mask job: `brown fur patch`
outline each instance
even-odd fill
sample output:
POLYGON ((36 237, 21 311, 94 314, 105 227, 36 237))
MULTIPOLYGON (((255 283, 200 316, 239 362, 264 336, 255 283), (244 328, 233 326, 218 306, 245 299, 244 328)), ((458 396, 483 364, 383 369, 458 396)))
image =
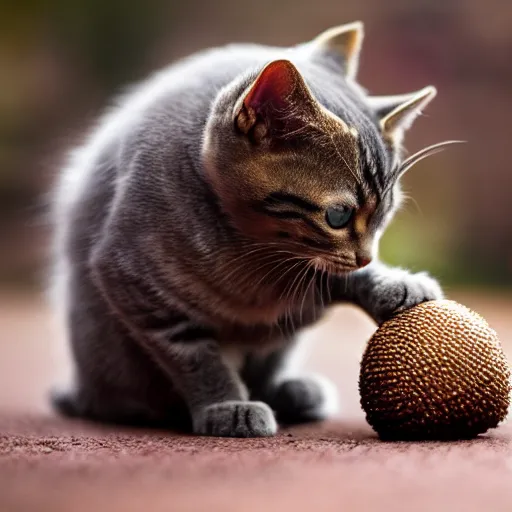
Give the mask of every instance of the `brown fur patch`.
POLYGON ((356 234, 362 237, 366 234, 370 218, 374 212, 377 204, 375 198, 370 198, 363 207, 356 211, 355 216, 354 223, 354 227, 356 234))

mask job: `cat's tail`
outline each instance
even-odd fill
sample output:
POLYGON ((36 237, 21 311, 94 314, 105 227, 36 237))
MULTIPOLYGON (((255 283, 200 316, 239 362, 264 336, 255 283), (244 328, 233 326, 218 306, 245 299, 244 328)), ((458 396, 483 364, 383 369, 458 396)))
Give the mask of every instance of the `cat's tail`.
POLYGON ((50 393, 50 401, 55 411, 60 414, 67 417, 74 418, 80 416, 80 413, 77 406, 75 398, 73 394, 67 391, 63 391, 54 389, 50 393))

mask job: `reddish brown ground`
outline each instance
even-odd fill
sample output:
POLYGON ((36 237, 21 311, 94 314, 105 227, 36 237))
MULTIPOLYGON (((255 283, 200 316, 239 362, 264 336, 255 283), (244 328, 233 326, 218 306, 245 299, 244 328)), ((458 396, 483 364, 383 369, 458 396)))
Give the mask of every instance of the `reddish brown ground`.
MULTIPOLYGON (((54 418, 46 407, 45 394, 50 384, 64 376, 67 366, 60 351, 59 337, 51 324, 48 312, 39 301, 11 297, 0 301, 0 494, 0 511, 149 511, 286 511, 393 510, 508 511, 512 509, 512 427, 509 423, 475 441, 452 443, 382 443, 376 439, 359 409, 357 390, 358 362, 365 342, 374 328, 362 314, 352 309, 338 309, 324 324, 310 332, 311 347, 307 367, 322 371, 335 380, 340 390, 343 414, 340 419, 326 424, 283 431, 276 438, 243 440, 187 437, 165 432, 134 431, 106 428, 54 418)), ((482 313, 499 333, 508 352, 512 356, 512 300, 458 295, 458 299, 482 313)))

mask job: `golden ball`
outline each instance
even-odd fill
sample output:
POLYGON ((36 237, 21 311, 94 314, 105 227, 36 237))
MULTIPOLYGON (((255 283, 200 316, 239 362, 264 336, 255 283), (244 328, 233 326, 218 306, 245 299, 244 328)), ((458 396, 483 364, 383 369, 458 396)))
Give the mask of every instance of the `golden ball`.
POLYGON ((473 438, 497 426, 507 415, 511 391, 510 368, 496 333, 479 314, 456 302, 449 300, 439 300, 423 303, 398 314, 383 324, 370 339, 362 359, 359 384, 362 407, 370 424, 382 439, 396 440, 463 439, 473 438))

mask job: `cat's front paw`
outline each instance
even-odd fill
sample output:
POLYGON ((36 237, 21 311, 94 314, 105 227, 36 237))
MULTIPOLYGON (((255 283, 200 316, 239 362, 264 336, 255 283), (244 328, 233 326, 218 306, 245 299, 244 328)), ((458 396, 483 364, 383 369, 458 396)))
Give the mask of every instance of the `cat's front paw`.
POLYGON ((202 435, 218 436, 223 437, 265 437, 274 435, 277 431, 277 425, 272 411, 269 406, 262 402, 250 401, 228 401, 214 404, 213 404, 202 409, 194 415, 193 420, 194 433, 202 435))
POLYGON ((371 308, 371 314, 377 323, 380 325, 395 314, 408 309, 424 302, 443 298, 443 293, 441 288, 437 281, 424 272, 413 274, 403 270, 397 269, 391 269, 389 273, 377 280, 372 293, 373 297, 371 308))
POLYGON ((296 424, 322 420, 333 414, 337 409, 337 394, 336 389, 329 381, 318 376, 307 376, 309 377, 293 378, 280 382, 272 394, 270 404, 276 412, 277 417, 279 421, 288 424, 296 424))

